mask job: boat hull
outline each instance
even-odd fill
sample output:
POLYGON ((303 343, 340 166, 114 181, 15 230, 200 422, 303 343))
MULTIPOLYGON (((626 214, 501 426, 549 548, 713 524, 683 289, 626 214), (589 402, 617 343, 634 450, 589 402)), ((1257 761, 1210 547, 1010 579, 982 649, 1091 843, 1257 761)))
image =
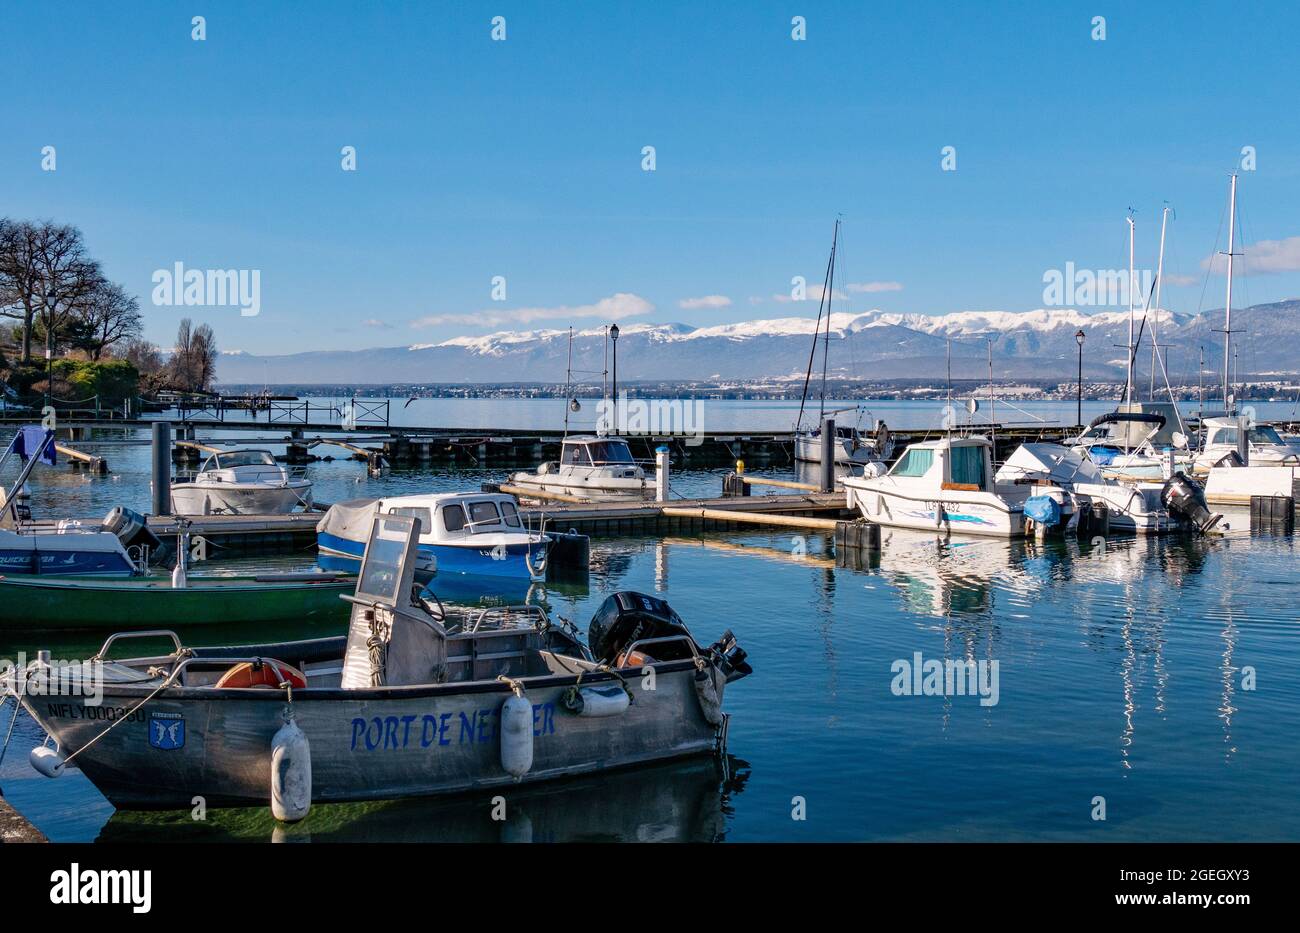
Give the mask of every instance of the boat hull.
POLYGON ((1025 534, 1023 509, 1000 503, 993 495, 981 493, 928 498, 873 486, 864 486, 845 481, 844 486, 853 493, 850 506, 858 509, 866 520, 888 526, 949 533, 999 537, 1019 537, 1025 534))
POLYGON ((120 628, 125 620, 139 628, 172 628, 177 626, 301 620, 305 622, 345 622, 349 606, 339 596, 354 591, 355 580, 279 584, 236 581, 212 585, 193 579, 186 588, 172 588, 168 582, 155 580, 52 579, 10 575, 0 578, 0 620, 20 621, 30 630, 120 628))
MULTIPOLYGON (((270 799, 272 738, 283 724, 284 696, 280 691, 171 687, 136 711, 132 709, 151 692, 147 687, 107 688, 98 706, 72 695, 27 696, 23 703, 65 752, 81 748, 113 722, 120 723, 76 759, 82 771, 117 808, 134 809, 188 808, 199 795, 211 806, 263 804, 270 799)), ((516 779, 502 768, 498 719, 510 689, 494 682, 369 689, 307 688, 294 691, 293 716, 310 743, 313 801, 355 801, 444 794, 480 788, 515 785, 516 779)), ((718 751, 721 731, 704 718, 694 688, 695 666, 689 661, 657 665, 655 690, 639 690, 639 671, 626 671, 636 700, 618 719, 581 717, 565 710, 561 696, 575 682, 571 676, 529 679, 526 696, 533 709, 533 767, 521 778, 523 783, 718 751)), ((608 678, 586 676, 584 685, 608 678)))
POLYGON ((581 497, 593 501, 642 501, 654 498, 655 492, 653 479, 619 479, 604 477, 565 476, 561 474, 516 474, 511 481, 512 485, 531 491, 581 497))
MULTIPOLYGON (((855 465, 862 465, 877 459, 869 447, 855 446, 852 440, 844 438, 837 438, 834 455, 836 464, 855 465)), ((795 456, 798 461, 821 464, 822 452, 821 438, 806 434, 795 434, 795 456)))
POLYGON ((171 488, 172 506, 176 514, 282 514, 292 512, 298 505, 311 506, 311 481, 295 480, 283 486, 270 486, 262 484, 206 483, 178 483, 171 488))

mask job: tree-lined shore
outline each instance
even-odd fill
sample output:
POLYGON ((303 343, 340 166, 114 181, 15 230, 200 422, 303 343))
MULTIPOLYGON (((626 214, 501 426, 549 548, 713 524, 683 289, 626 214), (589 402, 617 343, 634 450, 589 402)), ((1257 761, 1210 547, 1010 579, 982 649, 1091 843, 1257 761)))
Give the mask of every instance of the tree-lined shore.
POLYGON ((78 227, 48 220, 32 221, 0 217, 0 316, 13 323, 0 324, 0 377, 15 396, 40 395, 66 399, 97 395, 106 404, 162 390, 205 391, 213 384, 217 354, 216 341, 211 326, 180 320, 175 345, 165 350, 143 338, 144 320, 138 298, 106 275, 99 261, 92 256, 78 227))

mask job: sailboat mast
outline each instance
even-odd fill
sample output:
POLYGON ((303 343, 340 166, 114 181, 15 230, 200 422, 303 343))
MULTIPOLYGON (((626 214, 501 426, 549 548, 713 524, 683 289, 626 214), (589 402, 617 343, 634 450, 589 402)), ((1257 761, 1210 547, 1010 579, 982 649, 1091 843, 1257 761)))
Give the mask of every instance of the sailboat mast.
POLYGON ((810 349, 810 354, 803 387, 798 418, 796 425, 796 432, 801 431, 803 424, 802 420, 807 400, 815 358, 816 346, 821 327, 821 316, 828 294, 827 288, 831 277, 831 270, 834 260, 834 244, 837 237, 839 222, 837 218, 833 240, 833 245, 826 272, 823 282, 823 290, 819 300, 819 308, 810 349))
POLYGON ((1131 207, 1127 221, 1129 229, 1129 272, 1127 289, 1129 309, 1128 332, 1128 345, 1126 379, 1124 398, 1125 403, 1131 403, 1134 369, 1134 303, 1133 299, 1134 285, 1134 243, 1135 225, 1132 214, 1131 207))
POLYGON ((835 262, 840 221, 836 219, 828 275, 829 289, 826 294, 826 323, 823 342, 823 367, 819 411, 819 424, 824 421, 826 394, 829 347, 829 335, 831 320, 835 262))
POLYGON ((1162 211, 1161 229, 1155 288, 1155 304, 1154 308, 1155 318, 1152 324, 1151 332, 1152 342, 1152 365, 1151 370, 1149 400, 1155 401, 1155 373, 1159 348, 1157 327, 1161 306, 1161 290, 1163 279, 1163 265, 1165 250, 1167 220, 1170 208, 1166 205, 1162 211))
POLYGON ((1235 407, 1231 400, 1230 380, 1231 352, 1231 313, 1235 225, 1235 209, 1237 176, 1234 172, 1230 177, 1229 227, 1227 258, 1227 277, 1225 307, 1224 346, 1224 373, 1223 384, 1225 411, 1230 415, 1235 407))

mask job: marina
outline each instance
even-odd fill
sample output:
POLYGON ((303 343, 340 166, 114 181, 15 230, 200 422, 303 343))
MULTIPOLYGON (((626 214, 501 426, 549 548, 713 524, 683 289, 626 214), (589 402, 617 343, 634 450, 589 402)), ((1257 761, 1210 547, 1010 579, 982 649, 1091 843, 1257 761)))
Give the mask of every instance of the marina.
MULTIPOLYGON (((725 637, 728 627, 743 642, 756 671, 754 684, 767 681, 825 713, 820 725, 802 718, 799 731, 825 735, 831 743, 872 734, 857 712, 841 707, 865 673, 847 670, 836 660, 845 650, 912 658, 902 645, 913 641, 924 657, 996 660, 1019 677, 1052 678, 1061 664, 1082 664, 1092 678, 1118 677, 1135 699, 1149 689, 1157 692, 1148 702, 1167 711, 1171 698, 1181 695, 1167 680, 1170 662, 1178 666, 1212 648, 1204 639, 1230 645, 1233 656, 1261 630, 1250 624, 1258 605, 1242 615, 1234 610, 1231 631, 1195 626, 1153 660, 1166 673, 1154 675, 1144 651, 1124 661, 1124 646, 1173 625, 1179 603, 1170 594, 1190 586, 1194 595, 1217 562, 1258 561, 1281 572, 1291 558, 1294 499, 1247 499, 1232 506, 1219 506, 1223 526, 1212 536, 1187 532, 1145 538, 1111 525, 1098 537, 1090 518, 1063 535, 1064 521, 1051 534, 1031 534, 1016 541, 1000 542, 939 527, 899 528, 866 519, 857 506, 856 468, 839 463, 828 471, 818 464, 760 469, 733 462, 728 469, 679 468, 667 454, 667 490, 638 500, 589 501, 578 495, 555 494, 528 501, 537 490, 515 485, 510 467, 445 472, 440 465, 373 472, 349 457, 315 460, 303 468, 322 500, 314 510, 265 515, 218 512, 180 517, 166 514, 141 516, 140 527, 157 541, 151 574, 161 578, 179 550, 187 554, 188 589, 175 590, 165 578, 142 584, 198 603, 179 610, 145 596, 146 607, 128 611, 142 629, 175 630, 177 642, 168 648, 170 636, 141 640, 150 653, 134 662, 121 650, 131 643, 115 642, 109 656, 127 659, 126 668, 162 668, 162 677, 133 688, 135 700, 123 694, 109 706, 127 711, 155 689, 181 689, 185 677, 199 690, 209 689, 221 672, 240 668, 241 678, 269 670, 266 699, 249 709, 276 712, 263 725, 268 756, 253 755, 242 772, 248 777, 221 778, 222 793, 212 787, 218 821, 195 834, 165 811, 170 798, 158 783, 140 797, 112 776, 127 748, 104 739, 101 764, 88 763, 88 773, 41 752, 39 766, 60 775, 56 782, 34 772, 24 759, 40 750, 44 732, 26 714, 16 718, 13 747, 0 768, 0 784, 24 816, 50 838, 149 838, 153 832, 181 832, 187 839, 218 838, 226 832, 237 838, 366 838, 373 832, 412 836, 349 802, 355 797, 331 768, 313 755, 315 792, 302 806, 305 814, 298 821, 278 819, 267 810, 271 784, 265 768, 282 703, 265 704, 280 692, 275 688, 290 668, 303 674, 296 695, 310 697, 313 684, 340 675, 339 659, 345 656, 348 601, 357 585, 355 577, 306 582, 331 567, 318 547, 331 499, 342 504, 344 495, 357 502, 354 523, 365 524, 381 515, 405 517, 414 531, 411 572, 421 569, 430 610, 442 618, 473 618, 475 613, 509 611, 511 605, 529 605, 544 618, 565 621, 590 638, 588 619, 599 616, 601 605, 614 590, 656 594, 700 628, 701 640, 725 637), (489 554, 501 541, 483 541, 485 565, 479 568, 454 562, 438 573, 439 552, 423 549, 425 521, 438 523, 439 508, 456 505, 469 521, 473 502, 493 502, 496 516, 479 515, 503 529, 510 514, 517 515, 519 536, 555 534, 586 543, 557 548, 540 569, 523 562, 518 586, 499 576, 509 566, 489 554), (789 646, 772 642, 780 629, 757 623, 755 614, 727 611, 710 582, 743 579, 750 598, 765 603, 764 618, 774 611, 810 618, 818 635, 790 659, 812 650, 822 670, 810 694, 787 679, 789 646), (277 612, 262 599, 261 621, 249 627, 254 616, 245 609, 212 607, 210 616, 193 609, 203 603, 204 577, 220 588, 263 587, 277 575, 338 605, 332 620, 313 621, 307 611, 277 612), (1118 601, 1090 614, 1088 625, 1122 652, 1111 662, 1107 653, 1091 659, 1053 638, 1058 657, 1049 659, 1031 646, 1042 640, 1026 628, 1050 619, 1070 630, 1073 602, 1084 585, 1095 591, 1104 579, 1118 601), (68 822, 57 815, 68 792, 85 801, 104 800, 103 804, 77 806, 84 816, 68 822), (1145 608, 1141 623, 1123 613, 1112 614, 1140 591, 1145 608), (849 620, 892 620, 885 627, 848 631, 849 620), (164 809, 157 817, 134 814, 139 806, 164 809), (178 672, 174 688, 166 688, 168 669, 178 672), (848 721, 859 722, 842 737, 838 733, 848 721), (229 793, 246 781, 248 793, 229 793), (522 498, 514 514, 505 507, 522 498), (265 658, 275 658, 277 666, 265 667, 265 658), (196 659, 175 667, 192 653, 196 659), (356 498, 361 490, 375 498, 356 498)), ((662 776, 664 801, 691 799, 700 817, 654 829, 668 839, 783 838, 772 823, 750 807, 766 793, 763 789, 801 758, 786 744, 765 734, 782 719, 772 708, 747 696, 742 684, 733 697, 728 691, 729 722, 724 746, 715 738, 687 748, 712 749, 703 761, 636 766, 662 776)), ((543 825, 545 838, 565 839, 597 827, 619 839, 646 833, 645 824, 623 824, 610 810, 594 815, 569 802, 591 778, 575 777, 564 764, 557 766, 566 775, 551 792, 529 795, 529 829, 518 823, 499 831, 535 838, 543 825)), ((9 625, 0 630, 0 654, 86 658, 104 651, 92 633, 58 625, 17 638, 9 625)), ((1061 503, 1089 488, 1069 459, 1069 448, 1036 442, 1017 449, 999 474, 999 482, 1012 482, 1010 467, 1051 486, 1065 463, 1071 474, 1061 503)), ((981 707, 978 690, 963 698, 940 696, 942 711, 934 741, 995 720, 1008 701, 1020 708, 1020 687, 1003 679, 995 703, 981 707), (960 712, 969 701, 972 713, 960 712)), ((159 462, 183 470, 170 456, 158 456, 149 443, 118 445, 91 434, 77 442, 84 448, 111 453, 115 471, 90 482, 117 496, 121 475, 148 478, 159 462)), ((820 836, 833 838, 896 838, 881 810, 857 796, 812 782, 815 793, 829 794, 836 807, 853 805, 868 822, 837 828, 822 824, 820 836)), ((28 475, 33 502, 58 493, 64 477, 75 475, 58 466, 41 465, 28 475)), ((84 599, 87 607, 107 605, 99 591, 74 581, 29 583, 16 576, 0 581, 0 587, 62 587, 84 599)), ((65 617, 92 610, 60 609, 7 600, 18 617, 65 617)), ((305 733, 332 747, 338 745, 318 717, 295 701, 305 733)), ((364 749, 368 736, 378 752, 386 741, 396 750, 404 733, 389 734, 382 715, 378 732, 368 724, 356 739, 364 749)), ((1028 823, 1049 838, 1072 838, 1083 829, 1071 830, 1066 822, 1038 817, 1028 823)), ((1126 773, 1135 765, 1130 736, 1121 731, 1116 738, 1114 765, 1126 773)), ((1237 739, 1247 727, 1240 719, 1207 709, 1202 711, 1237 739)), ((1153 741, 1161 745, 1169 716, 1137 717, 1153 741)), ((98 732, 68 732, 53 746, 64 756, 98 732)), ((1163 794, 1181 794, 1179 779, 1157 766, 1151 774, 1163 794)), ((409 812, 443 812, 447 805, 434 801, 393 801, 409 812)), ((25 529, 57 536, 59 523, 35 513, 25 529)), ((918 737, 920 755, 940 754, 938 747, 927 750, 925 721, 908 718, 918 737)), ((442 712, 396 710, 394 721, 431 715, 441 724, 442 712)), ((392 778, 378 784, 377 797, 403 796, 392 778)), ((486 708, 479 704, 448 713, 458 724, 461 712, 472 721, 486 708)), ((147 509, 151 496, 147 488, 124 500, 147 509)), ((935 839, 952 833, 954 824, 943 819, 934 826, 935 839)), ((129 613, 109 611, 102 614, 102 628, 114 629, 113 621, 129 613)), ((475 795, 477 784, 452 785, 453 795, 475 795)), ((70 520, 70 526, 92 530, 98 523, 89 518, 70 520)), ((417 797, 440 791, 432 785, 412 790, 417 797)), ((989 458, 983 469, 992 471, 992 444, 981 447, 989 458)), ((139 441, 150 441, 155 432, 136 429, 139 441)), ((1121 831, 1141 834, 1141 819, 1121 831)), ((235 441, 240 448, 249 441, 246 427, 235 441)), ((277 460, 288 445, 267 447, 277 460)), ((1024 502, 1031 498, 1035 487, 1023 486, 1024 502)), ((177 806, 192 788, 176 791, 177 806)), ((130 587, 130 580, 96 586, 130 587)), ((896 448, 900 460, 906 456, 906 442, 896 448)), ((558 701, 545 694, 539 708, 558 701)), ((481 838, 481 833, 466 828, 467 838, 481 838)), ((1006 832, 989 825, 981 833, 1006 832)), ((1210 671, 1192 674, 1192 684, 1210 671)), ((1091 476, 1097 487, 1110 482, 1091 476)), ((617 691, 598 701, 617 700, 617 691)), ((491 654, 476 648, 468 656, 491 654)), ((1241 752, 1231 758, 1241 768, 1241 752)), ((74 720, 94 724, 92 716, 74 720)), ((186 741, 199 743, 198 732, 186 741)), ((92 496, 86 503, 105 504, 92 496)), ((187 723, 194 714, 181 712, 187 723)), ((1022 777, 1032 780, 1032 767, 1022 777)))

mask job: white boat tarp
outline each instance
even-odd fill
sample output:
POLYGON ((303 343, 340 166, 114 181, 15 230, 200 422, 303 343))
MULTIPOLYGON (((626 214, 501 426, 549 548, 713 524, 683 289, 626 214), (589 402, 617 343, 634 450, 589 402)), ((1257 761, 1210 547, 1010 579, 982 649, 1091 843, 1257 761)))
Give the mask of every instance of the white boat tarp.
POLYGON ((368 539, 380 499, 356 499, 332 504, 316 527, 317 533, 328 533, 343 539, 364 542, 368 539))

